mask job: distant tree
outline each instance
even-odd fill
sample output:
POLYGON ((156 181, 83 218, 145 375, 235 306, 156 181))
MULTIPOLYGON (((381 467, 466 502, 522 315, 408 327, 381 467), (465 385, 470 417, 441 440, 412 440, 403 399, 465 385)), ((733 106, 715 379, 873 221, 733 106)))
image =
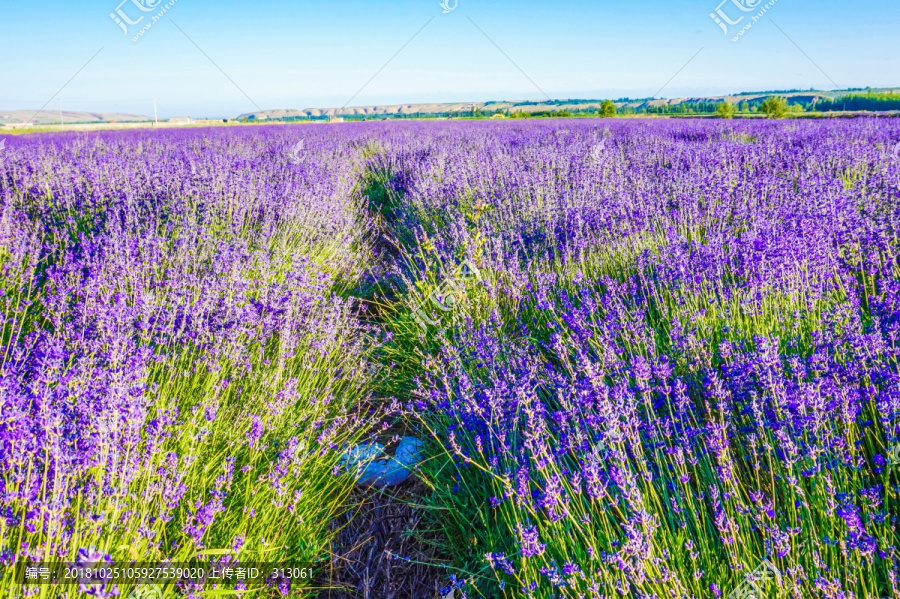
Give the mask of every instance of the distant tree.
POLYGON ((741 113, 749 113, 750 111, 749 103, 745 100, 739 103, 738 108, 741 113))
POLYGON ((600 117, 612 117, 616 115, 616 106, 612 101, 607 99, 602 102, 600 108, 600 117))
POLYGON ((776 96, 775 96, 764 99, 760 106, 760 110, 767 115, 768 118, 784 118, 788 112, 787 98, 776 96))
POLYGON ((716 110, 717 115, 721 118, 725 119, 729 119, 733 118, 736 110, 735 105, 727 101, 723 101, 717 105, 716 110))

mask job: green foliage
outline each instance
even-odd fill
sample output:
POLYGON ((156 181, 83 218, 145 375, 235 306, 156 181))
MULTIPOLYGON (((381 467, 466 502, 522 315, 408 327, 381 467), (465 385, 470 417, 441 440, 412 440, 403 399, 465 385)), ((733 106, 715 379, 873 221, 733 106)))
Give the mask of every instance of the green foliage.
POLYGON ((538 111, 531 113, 532 117, 567 118, 573 117, 573 112, 569 110, 565 110, 549 111, 538 111))
POLYGON ((775 118, 777 119, 784 118, 789 112, 787 99, 779 96, 772 96, 774 97, 766 98, 760 105, 760 110, 770 118, 775 118))
POLYGON ((861 110, 874 111, 900 110, 900 94, 895 89, 888 92, 874 92, 870 90, 864 94, 848 94, 834 99, 826 98, 819 101, 815 106, 816 111, 857 111, 861 110))
POLYGON ((664 115, 671 114, 681 115, 686 114, 715 114, 718 104, 714 102, 702 102, 689 101, 676 104, 666 104, 654 106, 647 106, 641 109, 641 111, 650 114, 660 114, 664 115))
POLYGON ((723 101, 717 106, 716 111, 720 118, 729 119, 733 118, 735 111, 735 107, 732 103, 727 101, 723 101))
POLYGON ((616 106, 612 101, 607 99, 602 102, 600 109, 600 116, 605 117, 612 117, 616 115, 616 106))

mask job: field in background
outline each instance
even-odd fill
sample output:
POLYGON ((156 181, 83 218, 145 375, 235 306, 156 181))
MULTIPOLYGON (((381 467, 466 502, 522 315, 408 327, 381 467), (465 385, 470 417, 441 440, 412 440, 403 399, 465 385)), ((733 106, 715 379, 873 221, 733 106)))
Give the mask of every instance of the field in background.
MULTIPOLYGON (((723 597, 749 590, 769 597, 899 597, 896 518, 900 512, 900 255, 900 125, 893 119, 783 121, 558 119, 509 122, 421 123, 349 123, 340 127, 272 127, 82 132, 7 137, 0 158, 0 341, 0 594, 9 597, 27 593, 10 582, 11 564, 27 558, 77 559, 87 554, 123 559, 297 560, 328 567, 335 527, 361 501, 339 459, 346 447, 373 435, 385 440, 400 430, 430 441, 411 505, 426 525, 392 531, 422 536, 436 550, 391 557, 411 563, 426 560, 446 586, 441 595, 458 597, 723 597)), ((321 579, 252 594, 327 595, 321 579)))

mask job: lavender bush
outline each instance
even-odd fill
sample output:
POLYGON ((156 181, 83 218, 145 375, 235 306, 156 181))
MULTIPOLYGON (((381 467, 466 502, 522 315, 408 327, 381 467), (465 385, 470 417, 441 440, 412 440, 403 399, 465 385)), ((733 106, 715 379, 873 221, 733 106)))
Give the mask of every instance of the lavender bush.
MULTIPOLYGON (((345 290, 357 280, 367 256, 365 217, 353 195, 356 152, 349 142, 308 135, 302 162, 289 160, 296 135, 286 130, 41 135, 9 140, 0 162, 0 261, 2 265, 0 378, 0 561, 5 567, 23 558, 76 560, 79 550, 125 560, 186 560, 208 552, 218 560, 298 561, 310 564, 327 556, 329 523, 353 482, 334 473, 342 449, 363 432, 366 415, 356 413, 373 372, 369 360, 373 330, 361 324, 345 290)), ((11 568, 0 579, 1 594, 11 588, 11 568)), ((50 587, 24 591, 47 595, 50 587)), ((125 593, 129 589, 104 589, 101 593, 125 593)))
POLYGON ((463 572, 450 586, 477 595, 513 597, 739 597, 750 579, 768 596, 840 598, 899 596, 897 559, 898 467, 889 459, 900 438, 900 386, 897 339, 900 322, 900 167, 886 151, 900 136, 900 126, 889 121, 863 120, 820 123, 629 121, 609 125, 588 121, 447 127, 376 159, 394 236, 405 249, 396 267, 411 291, 405 307, 392 314, 392 352, 408 374, 399 384, 415 397, 410 407, 443 447, 430 468, 437 512, 463 572), (409 313, 432 294, 444 268, 465 258, 477 262, 485 281, 427 334, 414 327, 409 313), (777 573, 766 583, 749 576, 766 559, 777 573))

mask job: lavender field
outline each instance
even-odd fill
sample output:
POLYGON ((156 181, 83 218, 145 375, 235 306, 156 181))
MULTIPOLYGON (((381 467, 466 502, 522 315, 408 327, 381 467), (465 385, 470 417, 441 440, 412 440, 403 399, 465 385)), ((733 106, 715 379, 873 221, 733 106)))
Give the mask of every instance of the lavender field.
MULTIPOLYGON (((74 597, 78 587, 20 586, 13 581, 14 565, 24 560, 293 561, 331 569, 333 521, 354 508, 355 473, 343 456, 355 444, 413 434, 426 442, 413 504, 427 523, 443 598, 900 598, 900 159, 900 120, 759 121, 574 119, 570 120, 372 123, 6 136, 0 164, 0 597, 74 597)), ((163 596, 333 596, 322 576, 243 589, 167 585, 163 596)), ((96 597, 130 596, 136 589, 100 584, 83 589, 96 597)), ((395 597, 433 598, 414 594, 399 580, 395 597)), ((421 555, 391 556, 414 563, 421 555)))

